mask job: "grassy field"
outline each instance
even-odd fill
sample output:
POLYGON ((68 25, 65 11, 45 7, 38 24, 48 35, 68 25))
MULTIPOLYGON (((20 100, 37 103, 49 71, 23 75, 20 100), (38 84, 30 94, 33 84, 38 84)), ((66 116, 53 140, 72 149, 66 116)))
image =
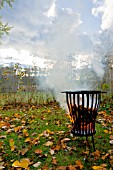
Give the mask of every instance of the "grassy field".
POLYGON ((113 128, 110 127, 113 125, 113 113, 112 108, 108 115, 105 109, 99 113, 98 118, 96 125, 96 129, 97 133, 94 137, 96 150, 95 153, 93 150, 92 141, 89 136, 89 143, 87 143, 84 137, 77 137, 73 136, 70 132, 71 128, 71 124, 68 116, 64 110, 55 102, 49 102, 44 104, 38 105, 18 105, 10 107, 8 105, 4 107, 2 105, 0 108, 0 169, 11 170, 20 170, 24 169, 31 170, 35 170, 39 169, 44 170, 74 170, 78 169, 91 170, 112 170, 113 164, 113 128))

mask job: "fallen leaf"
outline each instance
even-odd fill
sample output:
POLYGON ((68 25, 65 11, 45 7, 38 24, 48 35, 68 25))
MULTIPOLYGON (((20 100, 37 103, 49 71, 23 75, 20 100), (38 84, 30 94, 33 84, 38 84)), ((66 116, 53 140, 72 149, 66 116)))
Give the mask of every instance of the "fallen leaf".
POLYGON ((76 167, 76 165, 70 165, 65 169, 67 170, 68 167, 68 170, 77 170, 76 167))
POLYGON ((0 166, 0 170, 4 169, 5 167, 1 165, 0 166))
POLYGON ((52 164, 57 165, 57 162, 56 157, 52 157, 52 164))
POLYGON ((0 147, 4 144, 2 143, 4 142, 0 141, 0 147))
POLYGON ((110 137, 109 137, 112 141, 113 139, 113 135, 110 135, 110 137))
POLYGON ((36 162, 38 163, 33 164, 33 167, 37 167, 36 168, 41 165, 41 162, 36 162))
POLYGON ((82 151, 83 156, 84 155, 88 155, 89 153, 89 151, 82 151))
POLYGON ((95 170, 103 170, 103 167, 101 166, 93 166, 92 169, 95 170))
POLYGON ((28 149, 29 148, 25 148, 21 149, 20 153, 21 151, 21 155, 25 155, 27 153, 28 149))
POLYGON ((82 169, 83 169, 83 166, 80 160, 76 160, 76 164, 75 167, 82 169))
POLYGON ((65 138, 60 141, 62 142, 66 142, 71 140, 69 138, 65 138))
POLYGON ((30 142, 31 141, 31 137, 30 139, 29 137, 25 139, 25 142, 30 142))
POLYGON ((108 133, 108 130, 104 130, 104 133, 108 133))
POLYGON ((27 138, 29 135, 26 129, 23 129, 23 133, 27 138))
POLYGON ((14 167, 21 167, 20 164, 21 163, 17 160, 11 165, 14 167))
POLYGON ((110 140, 109 142, 112 146, 113 144, 113 140, 110 140))
POLYGON ((109 154, 108 152, 107 155, 106 153, 103 157, 102 155, 102 160, 106 160, 104 159, 108 158, 109 154))
POLYGON ((15 143, 13 139, 10 139, 9 142, 11 149, 11 151, 14 151, 15 148, 14 143, 15 143))
POLYGON ((3 139, 7 137, 6 135, 2 135, 1 137, 0 135, 0 139, 3 139))
MULTIPOLYGON (((68 166, 59 166, 58 165, 57 170, 67 170, 68 166)), ((75 168, 75 170, 76 170, 76 169, 75 168)))
POLYGON ((15 127, 14 130, 16 132, 20 131, 21 127, 22 126, 17 126, 19 127, 15 127))
POLYGON ((100 156, 100 152, 101 151, 97 150, 93 153, 92 154, 95 158, 96 161, 100 156))
POLYGON ((50 154, 53 155, 55 154, 55 151, 52 149, 50 149, 50 154))
POLYGON ((14 167, 19 167, 24 168, 28 168, 29 163, 29 159, 25 159, 25 158, 20 161, 20 163, 17 159, 12 165, 14 167))
POLYGON ((55 151, 59 151, 61 147, 60 145, 55 145, 57 146, 53 146, 52 149, 55 151))
POLYGON ((110 159, 110 163, 113 168, 113 156, 111 156, 110 159))
POLYGON ((36 149, 34 152, 37 154, 42 154, 42 150, 40 149, 36 149))
POLYGON ((49 141, 45 143, 44 146, 52 146, 53 144, 53 142, 49 141))

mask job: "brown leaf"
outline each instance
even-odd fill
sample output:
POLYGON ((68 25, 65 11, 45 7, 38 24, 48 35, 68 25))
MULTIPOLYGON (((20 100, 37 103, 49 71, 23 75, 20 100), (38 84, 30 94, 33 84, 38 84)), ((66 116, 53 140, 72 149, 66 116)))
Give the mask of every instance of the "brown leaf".
POLYGON ((56 157, 52 157, 52 164, 57 165, 57 162, 56 157))
POLYGON ((103 157, 102 155, 102 160, 104 160, 109 157, 109 153, 105 154, 103 157))
POLYGON ((76 165, 69 165, 68 168, 70 170, 77 170, 76 167, 76 165))
POLYGON ((89 153, 89 151, 82 151, 83 156, 84 155, 88 155, 89 153))
POLYGON ((57 145, 51 148, 55 151, 59 151, 61 147, 60 145, 57 145))
POLYGON ((92 154, 95 158, 96 161, 100 156, 100 152, 101 151, 97 150, 93 153, 92 154))
POLYGON ((29 148, 24 148, 20 151, 21 153, 21 155, 25 155, 27 153, 28 149, 29 148))
POLYGON ((36 149, 34 152, 37 154, 42 154, 42 150, 40 149, 36 149))
POLYGON ((111 156, 110 161, 111 166, 113 167, 113 156, 111 156))
POLYGON ((57 170, 67 170, 68 166, 59 166, 58 165, 57 170))
POLYGON ((113 140, 113 135, 110 135, 110 139, 113 140))
POLYGON ((82 169, 83 169, 83 166, 80 160, 76 160, 76 166, 75 167, 82 169))
POLYGON ((4 144, 2 143, 4 142, 0 141, 0 147, 4 144))

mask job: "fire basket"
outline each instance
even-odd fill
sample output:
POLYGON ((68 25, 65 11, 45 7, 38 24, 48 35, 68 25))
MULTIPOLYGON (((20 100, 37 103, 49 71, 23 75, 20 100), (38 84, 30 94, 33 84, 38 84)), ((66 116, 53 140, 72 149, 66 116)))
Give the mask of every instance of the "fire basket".
POLYGON ((101 93, 105 93, 107 92, 95 91, 64 91, 61 93, 66 93, 66 100, 69 111, 70 119, 72 123, 72 128, 71 133, 77 136, 86 136, 86 141, 88 136, 92 136, 92 140, 94 151, 95 149, 95 147, 93 135, 97 134, 96 133, 95 127, 95 123, 98 112, 99 106, 100 106, 101 98, 101 93))

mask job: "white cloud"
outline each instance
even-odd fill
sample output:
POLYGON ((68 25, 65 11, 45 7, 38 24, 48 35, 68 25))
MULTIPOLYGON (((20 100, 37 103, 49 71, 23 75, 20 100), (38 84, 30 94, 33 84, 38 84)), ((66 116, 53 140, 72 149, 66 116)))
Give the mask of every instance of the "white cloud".
POLYGON ((47 12, 45 13, 44 14, 48 17, 55 17, 56 15, 56 6, 55 1, 54 1, 47 12))
POLYGON ((113 24, 113 1, 111 0, 105 0, 100 2, 96 1, 94 1, 97 6, 98 7, 93 8, 92 10, 92 14, 97 17, 98 15, 99 17, 99 13, 102 21, 101 24, 101 29, 104 30, 109 29, 113 24))
POLYGON ((0 49, 0 52, 1 64, 5 65, 11 62, 22 64, 27 65, 25 66, 30 65, 31 67, 34 63, 38 66, 41 67, 45 67, 45 63, 44 65, 45 60, 37 56, 31 55, 29 51, 27 50, 22 49, 22 50, 19 51, 13 48, 2 48, 4 49, 0 49))

